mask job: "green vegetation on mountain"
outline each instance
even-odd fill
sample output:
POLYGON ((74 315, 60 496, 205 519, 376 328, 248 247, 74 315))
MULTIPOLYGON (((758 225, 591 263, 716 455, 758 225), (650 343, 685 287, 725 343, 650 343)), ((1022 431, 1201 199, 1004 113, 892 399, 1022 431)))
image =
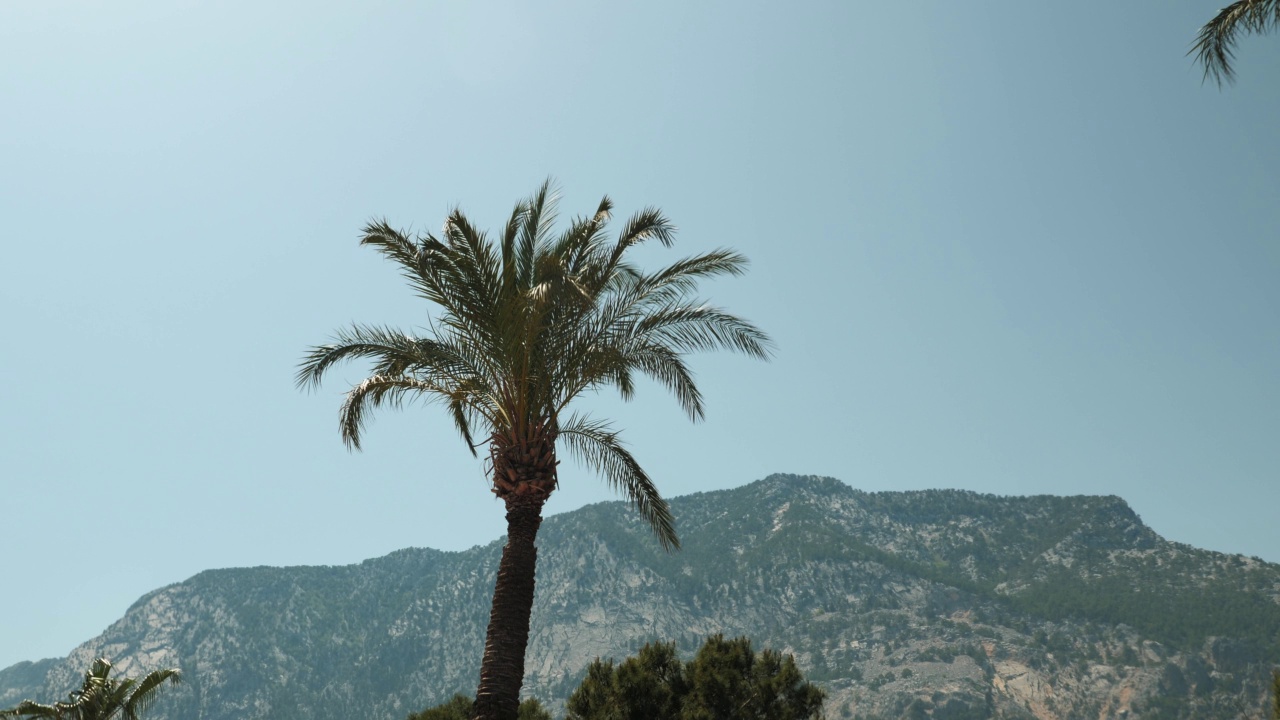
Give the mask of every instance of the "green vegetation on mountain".
POLYGON ((368 412, 420 397, 443 404, 471 452, 487 444, 493 492, 505 503, 508 533, 497 573, 476 701, 476 718, 492 720, 514 716, 522 683, 535 586, 536 545, 544 504, 558 485, 557 447, 566 448, 626 496, 666 549, 680 546, 666 501, 609 424, 569 410, 584 392, 613 387, 627 400, 634 394, 636 374, 650 377, 673 393, 692 421, 703 418, 703 399, 683 358, 689 352, 728 349, 763 359, 769 356, 769 338, 752 324, 691 297, 700 279, 744 273, 747 259, 731 250, 707 251, 647 274, 632 263, 627 252, 649 240, 671 247, 675 228, 656 208, 633 215, 613 242, 605 237, 613 203, 605 196, 592 216, 574 220, 562 234, 553 235, 556 200, 549 180, 532 197, 517 204, 497 243, 491 242, 457 209, 449 215, 440 239, 430 234, 412 238, 382 222, 367 225, 362 241, 396 264, 417 295, 436 306, 429 337, 417 337, 386 328, 358 325, 339 333, 335 343, 312 348, 296 376, 300 385, 315 387, 332 366, 347 359, 373 360, 372 375, 351 388, 340 411, 343 440, 356 450, 368 412))
MULTIPOLYGON (((826 690, 825 713, 834 720, 931 715, 936 718, 1114 717, 1211 720, 1270 715, 1277 648, 1280 567, 1255 559, 1204 551, 1164 541, 1115 497, 999 497, 954 491, 865 493, 831 479, 779 475, 739 488, 672 499, 686 549, 666 555, 652 545, 649 526, 621 503, 602 503, 545 519, 537 542, 557 549, 540 562, 524 689, 558 716, 596 658, 625 658, 658 640, 692 652, 710 635, 742 636, 792 655, 805 678, 826 690)), ((141 598, 117 623, 65 660, 0 669, 0 708, 28 697, 56 697, 75 684, 86 658, 109 654, 145 667, 182 667, 186 681, 159 699, 150 716, 156 720, 342 720, 353 716, 400 717, 475 691, 489 599, 502 549, 499 542, 455 554, 414 548, 347 567, 261 568, 209 571, 141 598)))

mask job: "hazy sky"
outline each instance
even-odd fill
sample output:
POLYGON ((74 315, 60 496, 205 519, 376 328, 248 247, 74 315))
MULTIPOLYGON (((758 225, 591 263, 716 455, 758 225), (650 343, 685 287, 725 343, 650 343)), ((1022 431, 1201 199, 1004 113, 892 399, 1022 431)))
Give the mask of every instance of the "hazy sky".
MULTIPOLYGON (((345 451, 336 426, 342 395, 366 368, 340 367, 319 393, 299 393, 291 379, 303 351, 352 321, 423 327, 428 312, 385 261, 355 242, 366 220, 434 231, 456 204, 482 227, 497 228, 514 203, 551 175, 563 187, 562 215, 587 214, 607 192, 623 218, 646 205, 661 206, 681 229, 676 248, 642 255, 650 264, 729 245, 754 261, 749 275, 705 286, 705 294, 770 331, 780 350, 771 364, 723 354, 693 358, 710 412, 694 426, 658 387, 644 386, 630 405, 605 396, 588 403, 624 426, 630 445, 668 496, 741 485, 775 472, 831 475, 864 490, 959 488, 997 494, 1118 494, 1167 539, 1280 561, 1280 88, 1280 36, 1246 37, 1239 48, 1237 85, 1219 92, 1184 55, 1196 30, 1224 1, 1168 3, 911 2, 388 3, 169 2, 8 2, 0 4, 0 495, 6 537, 0 557, 0 665, 63 654, 101 631, 143 593, 212 567, 350 563, 412 545, 461 550, 503 533, 502 509, 438 406, 378 415, 360 455, 345 451)), ((550 513, 613 497, 599 481, 566 464, 550 513)))

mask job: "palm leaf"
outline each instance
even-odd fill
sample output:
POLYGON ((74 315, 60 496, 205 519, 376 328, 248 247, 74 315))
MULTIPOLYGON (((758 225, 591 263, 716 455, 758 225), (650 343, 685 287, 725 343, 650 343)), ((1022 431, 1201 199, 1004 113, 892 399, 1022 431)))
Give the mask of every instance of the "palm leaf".
POLYGON ((48 705, 40 704, 29 700, 25 700, 14 708, 5 710, 0 710, 0 717, 57 718, 61 717, 61 711, 54 705, 48 705))
POLYGON ((680 544, 669 507, 647 474, 635 459, 624 447, 608 423, 575 414, 559 427, 559 436, 573 455, 600 474, 609 486, 625 495, 640 516, 648 523, 663 549, 668 551, 679 550, 680 544))
POLYGON ((608 257, 599 267, 598 280, 603 283, 611 279, 617 267, 621 264, 623 256, 629 249, 650 239, 656 239, 665 247, 670 247, 674 244, 675 227, 657 208, 649 207, 633 215, 626 223, 608 257))
POLYGON ((538 247, 545 243, 554 223, 556 215, 555 207, 557 198, 552 180, 548 178, 525 204, 526 209, 519 227, 515 254, 517 283, 520 288, 526 289, 532 286, 538 247))
POLYGON ((1241 34, 1264 34, 1280 26, 1280 0, 1239 0, 1219 10, 1218 14, 1201 28, 1188 54, 1194 54, 1198 63, 1203 67, 1205 79, 1213 78, 1219 86, 1234 82, 1235 72, 1232 63, 1234 56, 1234 48, 1241 34))
POLYGON ((634 365, 643 372, 666 387, 675 397, 691 420, 696 422, 705 418, 705 411, 701 393, 695 383, 691 372, 679 354, 666 346, 658 344, 646 344, 629 354, 634 365))
MULTIPOLYGON (((361 449, 360 436, 367 421, 368 411, 384 405, 399 409, 407 399, 420 397, 428 401, 450 401, 461 394, 465 398, 465 392, 459 388, 445 386, 425 379, 410 377, 374 375, 360 382, 349 391, 340 410, 340 428, 343 439, 350 449, 361 449)), ((467 424, 458 428, 469 445, 472 441, 467 424)), ((471 410, 478 410, 472 405, 471 410)))
POLYGON ((741 352, 755 358, 765 360, 772 356, 772 343, 767 335, 751 324, 718 308, 706 305, 679 305, 673 304, 656 310, 639 319, 631 330, 635 337, 670 346, 675 350, 690 351, 725 349, 741 352))
POLYGON ((140 716, 146 713, 157 698, 164 683, 168 682, 175 685, 180 684, 182 676, 180 671, 176 669, 165 669, 151 672, 139 681, 122 708, 122 713, 124 720, 139 720, 140 716))
POLYGON ((454 348, 435 339, 416 338, 388 328, 354 325, 349 329, 337 331, 332 344, 313 347, 304 358, 295 376, 295 383, 302 388, 313 389, 318 387, 325 373, 338 362, 354 359, 373 359, 377 361, 376 374, 397 375, 412 371, 426 371, 432 374, 459 380, 475 375, 476 371, 454 348))

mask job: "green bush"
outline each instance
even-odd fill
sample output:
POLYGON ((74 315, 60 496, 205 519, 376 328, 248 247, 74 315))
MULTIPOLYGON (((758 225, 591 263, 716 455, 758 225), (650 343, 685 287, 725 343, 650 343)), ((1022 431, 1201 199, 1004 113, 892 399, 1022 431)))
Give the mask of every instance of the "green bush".
POLYGON ((799 720, 820 717, 824 692, 804 679, 791 656, 768 650, 755 653, 748 637, 726 640, 721 634, 709 638, 690 663, 680 663, 674 643, 651 643, 620 664, 598 659, 589 666, 585 679, 567 701, 568 720, 735 720, 748 717, 758 720, 799 720))

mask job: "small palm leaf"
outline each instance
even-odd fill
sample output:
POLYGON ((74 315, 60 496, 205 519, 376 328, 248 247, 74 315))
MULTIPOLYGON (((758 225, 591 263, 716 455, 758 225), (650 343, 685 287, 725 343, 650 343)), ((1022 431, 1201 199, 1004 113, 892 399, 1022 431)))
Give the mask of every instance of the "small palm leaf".
POLYGON ((108 677, 113 665, 104 658, 97 658, 85 674, 81 688, 70 693, 70 702, 44 705, 27 700, 10 710, 0 710, 0 717, 53 718, 57 720, 112 720, 118 716, 123 720, 138 720, 154 700, 164 682, 179 683, 181 673, 175 669, 160 670, 150 673, 140 681, 136 679, 113 680, 108 677))
POLYGON ((1203 67, 1205 80, 1212 77, 1219 86, 1234 82, 1235 74, 1232 64, 1234 57, 1234 48, 1241 34, 1263 34, 1280 27, 1280 0, 1239 0, 1220 10, 1218 14, 1201 28, 1188 54, 1194 54, 1198 63, 1203 67))
POLYGON ((164 669, 151 672, 139 681, 123 705, 122 710, 123 720, 139 720, 141 716, 145 714, 158 697, 163 684, 167 682, 176 685, 181 683, 181 672, 176 669, 164 669))

